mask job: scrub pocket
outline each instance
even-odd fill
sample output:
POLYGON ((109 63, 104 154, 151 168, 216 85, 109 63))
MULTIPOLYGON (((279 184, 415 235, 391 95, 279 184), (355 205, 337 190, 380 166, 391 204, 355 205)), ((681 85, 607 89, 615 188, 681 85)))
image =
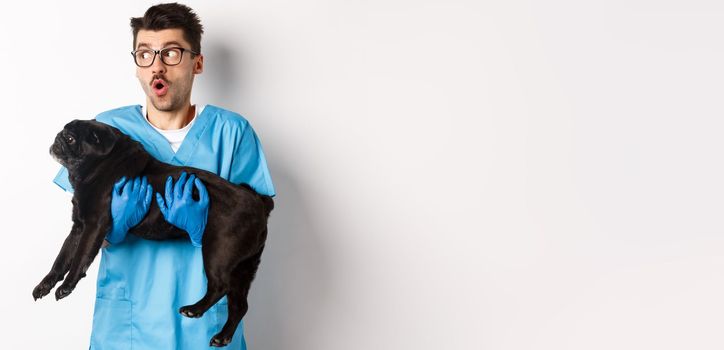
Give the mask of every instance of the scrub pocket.
POLYGON ((131 350, 132 328, 132 303, 128 300, 114 300, 110 299, 96 298, 96 302, 93 320, 90 350, 131 350))
POLYGON ((216 329, 214 330, 215 334, 221 331, 226 322, 228 318, 228 306, 226 297, 225 297, 217 303, 212 307, 216 308, 216 329))

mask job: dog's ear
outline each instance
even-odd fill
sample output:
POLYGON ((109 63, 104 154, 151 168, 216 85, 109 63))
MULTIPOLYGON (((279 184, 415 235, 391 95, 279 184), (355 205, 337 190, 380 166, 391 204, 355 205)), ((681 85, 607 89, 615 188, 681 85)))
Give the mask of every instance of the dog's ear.
POLYGON ((98 145, 101 143, 100 139, 99 132, 94 130, 91 135, 91 142, 94 144, 98 145))
POLYGON ((95 121, 92 121, 92 127, 87 137, 87 142, 91 144, 93 152, 97 155, 106 155, 111 152, 119 137, 117 129, 103 123, 95 121))

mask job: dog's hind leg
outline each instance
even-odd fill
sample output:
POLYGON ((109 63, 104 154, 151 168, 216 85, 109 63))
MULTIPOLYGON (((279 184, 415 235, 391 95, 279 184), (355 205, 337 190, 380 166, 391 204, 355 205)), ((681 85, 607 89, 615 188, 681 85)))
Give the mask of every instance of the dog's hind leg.
POLYGON ((187 317, 196 318, 201 317, 210 307, 216 303, 226 294, 229 283, 229 271, 210 270, 205 265, 207 280, 207 290, 205 295, 199 301, 192 305, 183 306, 178 310, 181 314, 187 317))
MULTIPOLYGON (((241 258, 234 252, 239 251, 234 242, 223 242, 219 240, 207 239, 206 236, 203 242, 202 252, 204 269, 207 279, 207 289, 206 293, 199 301, 194 304, 181 307, 178 311, 185 316, 195 318, 201 317, 208 309, 219 301, 222 297, 228 293, 233 266, 236 266, 241 258)), ((214 222, 209 222, 205 232, 218 232, 217 235, 228 237, 229 232, 223 232, 217 231, 221 228, 214 227, 214 222)))
POLYGON ((49 293, 50 291, 58 282, 63 280, 70 267, 71 261, 75 255, 81 235, 81 225, 77 223, 74 223, 70 233, 65 240, 59 253, 50 271, 34 289, 32 294, 35 300, 43 297, 49 293))
POLYGON ((231 286, 227 296, 228 302, 228 318, 221 331, 212 338, 210 345, 218 347, 228 345, 231 341, 236 329, 248 310, 248 302, 247 300, 250 287, 260 263, 260 258, 264 247, 253 257, 239 263, 232 273, 231 286))

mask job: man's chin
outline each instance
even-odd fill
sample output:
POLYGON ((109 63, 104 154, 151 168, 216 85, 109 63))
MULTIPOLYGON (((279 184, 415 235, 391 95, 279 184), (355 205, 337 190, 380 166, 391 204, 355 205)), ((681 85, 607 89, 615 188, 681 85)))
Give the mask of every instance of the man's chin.
MULTIPOLYGON (((173 111, 177 109, 173 104, 171 100, 159 100, 157 96, 152 96, 150 100, 155 109, 159 111, 165 111, 163 112, 173 111)), ((166 97, 168 96, 164 96, 162 97, 166 97)))

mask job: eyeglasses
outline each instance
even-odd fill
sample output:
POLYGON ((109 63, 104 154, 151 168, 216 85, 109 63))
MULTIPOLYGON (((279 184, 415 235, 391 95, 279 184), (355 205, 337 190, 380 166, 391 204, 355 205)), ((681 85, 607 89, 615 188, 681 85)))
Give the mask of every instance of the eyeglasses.
POLYGON ((177 65, 181 62, 184 52, 187 51, 198 56, 199 53, 191 50, 179 47, 170 47, 159 50, 144 49, 132 51, 131 53, 137 66, 142 67, 149 67, 155 62, 156 55, 160 55, 162 63, 169 66, 177 65))

